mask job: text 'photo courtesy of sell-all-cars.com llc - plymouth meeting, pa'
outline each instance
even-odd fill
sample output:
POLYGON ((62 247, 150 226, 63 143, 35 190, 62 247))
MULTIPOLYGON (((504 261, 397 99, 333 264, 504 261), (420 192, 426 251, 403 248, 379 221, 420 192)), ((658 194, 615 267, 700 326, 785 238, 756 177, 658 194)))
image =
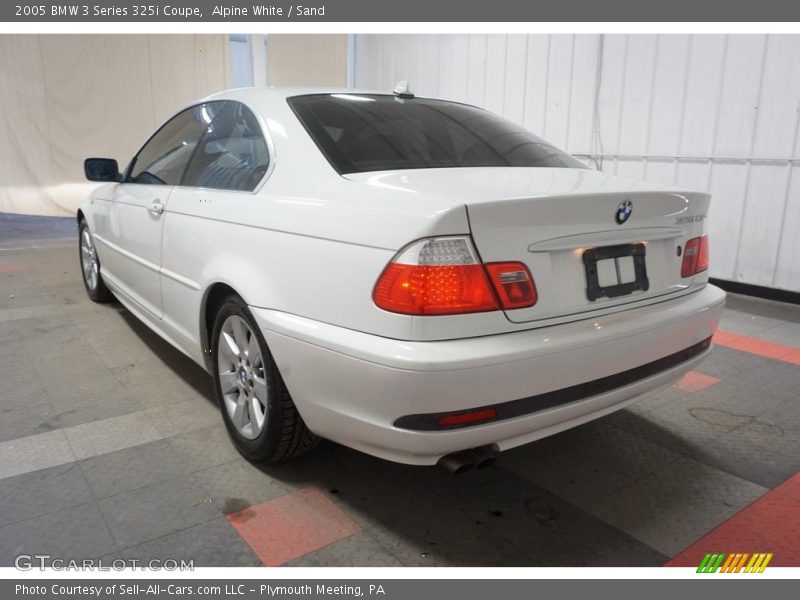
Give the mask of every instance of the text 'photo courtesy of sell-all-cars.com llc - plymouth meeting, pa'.
POLYGON ((708 282, 708 242, 704 230, 710 195, 602 174, 516 125, 480 108, 416 96, 401 82, 393 93, 345 90, 248 88, 218 93, 180 111, 153 134, 121 174, 114 159, 86 159, 86 177, 106 184, 93 191, 78 211, 81 270, 89 297, 100 303, 114 297, 151 328, 213 375, 221 412, 233 443, 247 459, 277 462, 312 450, 322 437, 385 459, 414 465, 440 464, 453 473, 492 463, 497 453, 604 416, 678 380, 708 355, 726 295, 708 282))

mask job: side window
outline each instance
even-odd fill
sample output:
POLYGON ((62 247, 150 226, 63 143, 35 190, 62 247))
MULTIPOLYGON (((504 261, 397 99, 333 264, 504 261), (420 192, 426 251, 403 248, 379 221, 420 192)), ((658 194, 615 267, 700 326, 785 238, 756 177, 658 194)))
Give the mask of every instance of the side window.
POLYGON ((159 129, 147 142, 136 156, 128 181, 134 183, 146 184, 175 185, 179 184, 194 150, 224 103, 218 101, 192 107, 183 111, 175 116, 159 129))
POLYGON ((206 134, 200 142, 180 185, 239 191, 253 191, 269 167, 269 155, 267 145, 256 117, 248 108, 238 102, 226 101, 217 113, 206 134))

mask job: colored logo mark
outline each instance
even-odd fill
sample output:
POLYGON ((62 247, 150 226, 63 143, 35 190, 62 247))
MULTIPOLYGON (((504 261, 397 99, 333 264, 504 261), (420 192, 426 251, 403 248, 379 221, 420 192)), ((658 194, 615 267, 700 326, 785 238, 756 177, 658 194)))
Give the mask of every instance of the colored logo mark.
POLYGON ((721 553, 707 553, 697 569, 697 573, 737 573, 741 572, 748 573, 763 573, 766 568, 773 557, 773 553, 733 553, 729 554, 721 553))

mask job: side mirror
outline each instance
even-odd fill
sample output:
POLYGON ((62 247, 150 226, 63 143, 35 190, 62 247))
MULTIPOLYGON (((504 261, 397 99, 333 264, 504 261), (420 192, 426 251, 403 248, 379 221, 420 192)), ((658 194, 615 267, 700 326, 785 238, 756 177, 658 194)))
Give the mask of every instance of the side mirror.
POLYGON ((84 162, 84 170, 86 178, 91 181, 104 182, 119 182, 122 178, 118 168, 118 164, 116 160, 107 158, 87 158, 84 162))

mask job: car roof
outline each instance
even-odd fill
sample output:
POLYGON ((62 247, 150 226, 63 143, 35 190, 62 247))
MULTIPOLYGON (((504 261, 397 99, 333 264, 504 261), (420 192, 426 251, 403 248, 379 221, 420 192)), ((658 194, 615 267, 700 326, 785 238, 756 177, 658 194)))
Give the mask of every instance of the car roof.
POLYGON ((303 87, 242 87, 221 91, 206 97, 201 101, 219 100, 223 99, 259 101, 280 99, 281 100, 295 96, 319 94, 349 94, 356 95, 361 94, 394 95, 391 90, 358 89, 338 87, 301 86, 303 87))

